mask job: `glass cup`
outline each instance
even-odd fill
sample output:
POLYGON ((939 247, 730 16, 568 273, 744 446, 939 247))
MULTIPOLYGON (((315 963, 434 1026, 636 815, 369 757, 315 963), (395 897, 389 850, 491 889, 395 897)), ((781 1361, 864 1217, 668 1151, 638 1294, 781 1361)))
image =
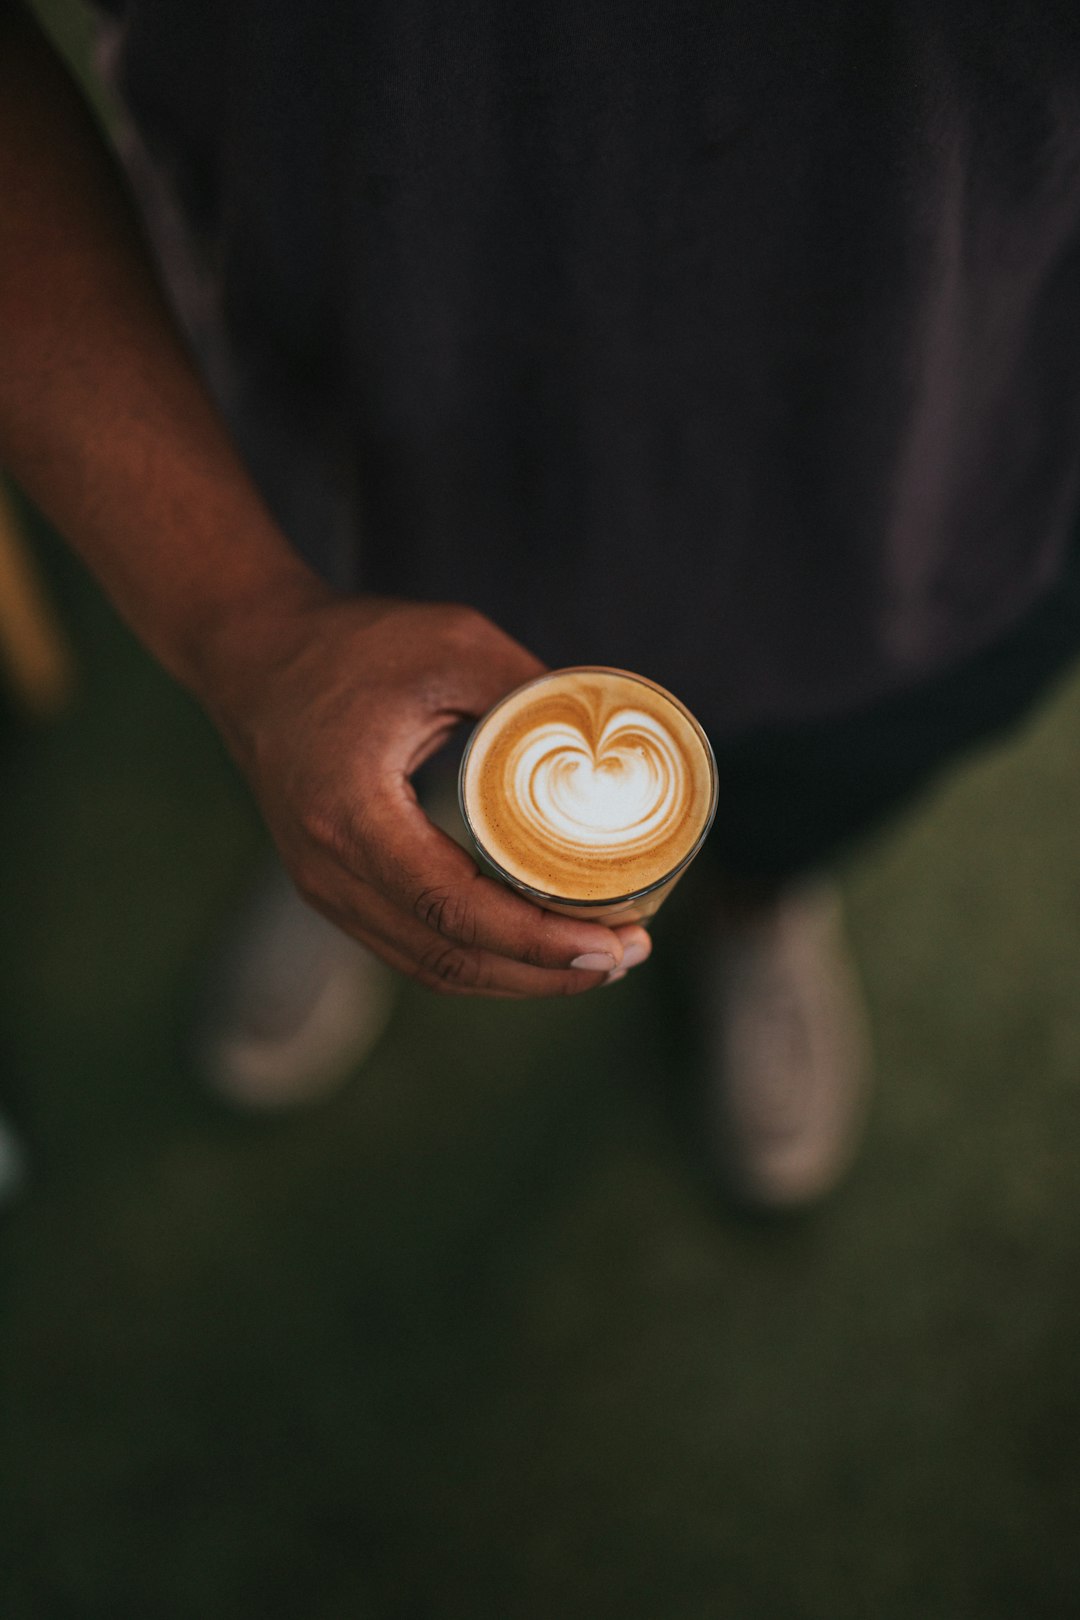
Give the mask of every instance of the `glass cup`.
POLYGON ((716 760, 704 729, 685 706, 663 687, 641 675, 609 666, 575 666, 547 672, 509 693, 479 720, 466 743, 458 774, 458 798, 460 813, 483 867, 517 893, 546 910, 568 916, 588 918, 615 927, 635 923, 647 924, 700 850, 715 817, 718 793, 716 760), (526 691, 569 675, 612 676, 642 684, 672 707, 689 727, 701 748, 707 769, 708 790, 699 794, 700 803, 695 805, 697 825, 691 844, 668 870, 645 886, 621 894, 583 899, 530 885, 501 864, 485 846, 470 815, 467 788, 470 764, 478 741, 506 705, 526 691))

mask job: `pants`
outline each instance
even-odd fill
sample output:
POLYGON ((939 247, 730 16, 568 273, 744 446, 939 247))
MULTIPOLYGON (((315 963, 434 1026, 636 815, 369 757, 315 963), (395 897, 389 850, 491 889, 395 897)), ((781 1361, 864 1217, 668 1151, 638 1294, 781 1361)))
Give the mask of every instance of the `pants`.
POLYGON ((709 854, 732 876, 750 881, 783 882, 825 866, 914 800, 965 754, 1005 734, 1024 720, 1035 703, 1067 674, 1080 648, 1080 544, 1076 545, 1064 578, 1003 640, 943 674, 859 712, 812 723, 758 732, 717 749, 720 795, 716 822, 709 841, 709 854))

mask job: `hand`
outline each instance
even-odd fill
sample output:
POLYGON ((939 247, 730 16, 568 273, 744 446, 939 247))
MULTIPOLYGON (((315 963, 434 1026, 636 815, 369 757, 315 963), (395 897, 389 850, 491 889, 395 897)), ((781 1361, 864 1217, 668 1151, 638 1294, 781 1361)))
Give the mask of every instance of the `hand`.
POLYGON ((251 784, 288 871, 307 901, 391 965, 438 991, 512 997, 562 995, 600 985, 622 962, 624 946, 637 946, 636 961, 651 949, 643 927, 612 928, 549 914, 481 874, 467 854, 423 815, 409 778, 445 742, 463 718, 479 716, 509 690, 543 672, 545 666, 485 617, 466 607, 370 597, 344 600, 322 593, 282 611, 280 605, 233 630, 206 703, 251 784))

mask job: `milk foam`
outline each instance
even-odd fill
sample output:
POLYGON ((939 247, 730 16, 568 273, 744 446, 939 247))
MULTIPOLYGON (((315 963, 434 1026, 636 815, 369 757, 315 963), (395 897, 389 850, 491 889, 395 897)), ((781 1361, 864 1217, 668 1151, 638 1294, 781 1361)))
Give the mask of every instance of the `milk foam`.
POLYGON ((559 671, 519 690, 493 711, 475 736, 464 769, 464 796, 467 815, 481 846, 496 863, 524 883, 554 896, 587 899, 627 894, 661 880, 691 852, 711 814, 713 794, 711 757, 702 733, 680 704, 653 684, 616 670, 559 671))

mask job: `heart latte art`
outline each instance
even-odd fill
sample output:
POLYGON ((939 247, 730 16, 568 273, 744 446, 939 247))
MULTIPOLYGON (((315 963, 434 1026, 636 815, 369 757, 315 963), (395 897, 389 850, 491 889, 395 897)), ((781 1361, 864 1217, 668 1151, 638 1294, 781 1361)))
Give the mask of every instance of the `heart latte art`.
POLYGON ((678 702, 651 682, 618 671, 585 669, 554 672, 518 690, 491 712, 475 735, 463 768, 463 796, 468 820, 483 851, 517 880, 548 895, 584 900, 613 898, 646 888, 667 876, 692 853, 713 811, 711 757, 701 730, 678 702))

